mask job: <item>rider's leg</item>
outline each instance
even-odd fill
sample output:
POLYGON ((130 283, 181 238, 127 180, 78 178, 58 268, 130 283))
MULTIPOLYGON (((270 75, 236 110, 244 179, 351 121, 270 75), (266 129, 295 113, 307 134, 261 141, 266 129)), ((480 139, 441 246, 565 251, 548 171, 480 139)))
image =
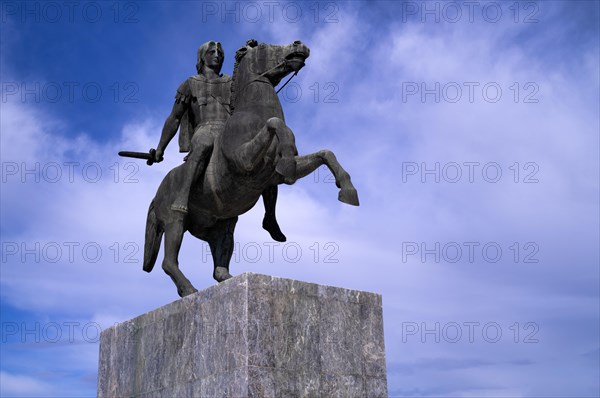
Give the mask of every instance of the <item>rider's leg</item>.
POLYGON ((280 228, 276 219, 276 204, 278 192, 278 185, 274 185, 265 189, 262 194, 265 211, 264 218, 262 224, 263 228, 268 231, 271 236, 275 241, 284 242, 286 241, 286 236, 282 232, 280 228))
POLYGON ((197 131, 192 139, 191 150, 185 163, 183 181, 177 193, 177 197, 171 207, 172 210, 187 213, 188 209, 187 206, 192 185, 204 171, 212 152, 214 141, 213 137, 209 132, 197 131))

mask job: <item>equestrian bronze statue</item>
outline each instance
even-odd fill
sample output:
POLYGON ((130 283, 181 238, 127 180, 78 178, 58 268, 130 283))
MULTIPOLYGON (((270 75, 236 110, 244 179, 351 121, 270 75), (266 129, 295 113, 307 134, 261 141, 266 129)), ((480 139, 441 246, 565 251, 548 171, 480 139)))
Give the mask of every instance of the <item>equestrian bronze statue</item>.
MULTIPOLYGON (((188 231, 197 238, 208 242, 214 263, 213 278, 219 282, 231 278, 229 266, 234 247, 234 231, 238 217, 252 208, 263 195, 266 213, 263 227, 276 237, 278 228, 269 230, 268 222, 274 222, 274 204, 279 184, 292 184, 311 173, 324 163, 331 171, 339 191, 338 199, 345 203, 358 206, 358 196, 349 175, 338 162, 332 151, 324 150, 302 156, 298 155, 293 132, 285 123, 282 108, 275 89, 284 77, 301 69, 309 55, 309 48, 299 41, 286 45, 259 44, 253 39, 236 52, 229 107, 231 114, 219 129, 212 125, 205 128, 209 133, 196 137, 198 130, 191 136, 191 148, 189 158, 194 157, 191 163, 186 162, 170 171, 162 181, 148 211, 146 227, 143 269, 148 272, 153 270, 164 235, 164 256, 162 267, 175 283, 179 295, 183 297, 197 291, 179 268, 178 256, 184 233, 188 231), (190 192, 181 192, 191 180, 190 192), (180 200, 187 197, 187 203, 180 200)), ((162 151, 174 134, 171 126, 159 153, 145 154, 150 163, 162 160, 162 151)), ((182 116, 180 108, 175 115, 182 116)))

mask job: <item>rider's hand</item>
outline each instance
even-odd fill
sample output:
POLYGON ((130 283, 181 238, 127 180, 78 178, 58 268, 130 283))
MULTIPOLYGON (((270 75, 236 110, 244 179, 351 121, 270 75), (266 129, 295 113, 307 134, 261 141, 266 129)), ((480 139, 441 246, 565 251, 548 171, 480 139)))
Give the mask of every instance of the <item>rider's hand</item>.
POLYGON ((159 163, 163 161, 164 159, 164 150, 160 148, 157 148, 155 152, 155 156, 154 161, 155 163, 159 163))

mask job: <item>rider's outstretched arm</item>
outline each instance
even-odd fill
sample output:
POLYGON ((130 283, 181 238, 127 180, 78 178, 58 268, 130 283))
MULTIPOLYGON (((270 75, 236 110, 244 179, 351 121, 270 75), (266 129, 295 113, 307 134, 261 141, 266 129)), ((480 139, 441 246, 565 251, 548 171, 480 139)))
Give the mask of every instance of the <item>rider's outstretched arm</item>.
POLYGON ((182 118, 189 104, 182 102, 177 101, 174 105, 171 113, 166 120, 164 125, 159 143, 156 149, 156 157, 155 161, 158 162, 163 161, 164 151, 169 143, 173 138, 176 134, 180 124, 182 118))

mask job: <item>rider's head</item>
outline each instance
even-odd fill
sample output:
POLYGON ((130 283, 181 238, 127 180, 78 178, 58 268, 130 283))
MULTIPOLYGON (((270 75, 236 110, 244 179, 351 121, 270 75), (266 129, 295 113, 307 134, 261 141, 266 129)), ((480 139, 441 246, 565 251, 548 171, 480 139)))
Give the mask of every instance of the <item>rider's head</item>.
POLYGON ((219 74, 223 63, 224 57, 224 53, 220 42, 210 41, 200 46, 198 50, 197 57, 197 62, 196 67, 198 74, 202 74, 201 73, 203 66, 205 66, 211 69, 216 73, 219 74))

